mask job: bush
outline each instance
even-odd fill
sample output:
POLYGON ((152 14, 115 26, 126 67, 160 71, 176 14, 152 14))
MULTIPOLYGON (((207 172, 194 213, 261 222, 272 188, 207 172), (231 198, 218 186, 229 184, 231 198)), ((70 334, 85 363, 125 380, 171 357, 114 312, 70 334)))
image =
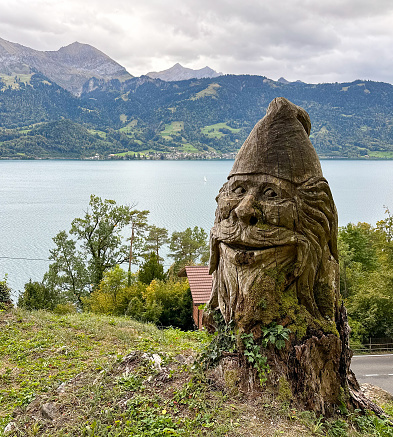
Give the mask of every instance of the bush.
POLYGON ((76 307, 73 303, 69 302, 62 304, 57 304, 53 310, 54 313, 57 314, 61 315, 70 314, 74 314, 77 312, 77 308, 76 307))
POLYGON ((56 291, 40 282, 33 282, 30 280, 25 286, 24 292, 20 295, 17 303, 18 307, 24 308, 28 310, 36 310, 40 309, 53 310, 60 300, 59 296, 56 291))
POLYGON ((11 289, 10 289, 7 284, 6 279, 5 277, 4 280, 0 282, 0 310, 4 310, 9 308, 12 307, 11 293, 11 289))
POLYGON ((130 301, 127 310, 125 314, 136 320, 143 322, 149 322, 157 324, 159 320, 162 313, 162 307, 158 302, 152 301, 147 303, 144 299, 134 296, 130 301))
POLYGON ((144 297, 147 306, 151 306, 155 302, 163 308, 158 320, 158 323, 163 326, 171 326, 180 328, 185 330, 192 329, 193 325, 192 312, 192 301, 191 294, 188 283, 187 281, 182 282, 171 280, 166 282, 162 281, 154 280, 151 283, 146 289, 144 297))
POLYGON ((155 279, 161 280, 165 280, 166 276, 164 273, 163 266, 159 262, 156 252, 152 252, 146 257, 146 261, 142 265, 139 271, 138 275, 139 281, 147 285, 148 285, 155 279))
POLYGON ((97 313, 116 315, 125 315, 130 302, 133 298, 138 298, 142 299, 142 292, 146 286, 134 280, 129 287, 128 282, 127 273, 117 265, 113 269, 104 273, 104 276, 97 289, 88 297, 82 298, 84 310, 88 310, 97 313))
POLYGON ((192 309, 192 299, 187 281, 177 281, 173 280, 165 281, 155 279, 148 285, 136 280, 135 275, 129 286, 127 279, 127 273, 118 266, 105 273, 103 279, 96 290, 88 297, 83 298, 83 304, 84 310, 110 315, 126 315, 141 322, 150 322, 164 326, 172 326, 187 330, 193 328, 192 309))

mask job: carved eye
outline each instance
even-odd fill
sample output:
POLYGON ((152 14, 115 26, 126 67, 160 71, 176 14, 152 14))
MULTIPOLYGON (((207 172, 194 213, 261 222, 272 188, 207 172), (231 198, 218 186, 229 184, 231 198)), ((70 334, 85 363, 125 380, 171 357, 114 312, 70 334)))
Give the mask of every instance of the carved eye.
POLYGON ((277 197, 277 193, 271 188, 267 188, 264 192, 263 195, 270 198, 277 197))
POLYGON ((239 186, 232 191, 236 194, 244 194, 246 191, 246 189, 241 186, 239 186))

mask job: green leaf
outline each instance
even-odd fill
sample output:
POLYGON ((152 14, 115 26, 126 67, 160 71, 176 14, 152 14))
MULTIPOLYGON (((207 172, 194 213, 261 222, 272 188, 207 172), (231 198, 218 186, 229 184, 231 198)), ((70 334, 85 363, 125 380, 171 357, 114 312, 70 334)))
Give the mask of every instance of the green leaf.
POLYGON ((281 348, 285 347, 285 341, 283 340, 277 340, 276 342, 276 346, 278 350, 283 349, 281 348))

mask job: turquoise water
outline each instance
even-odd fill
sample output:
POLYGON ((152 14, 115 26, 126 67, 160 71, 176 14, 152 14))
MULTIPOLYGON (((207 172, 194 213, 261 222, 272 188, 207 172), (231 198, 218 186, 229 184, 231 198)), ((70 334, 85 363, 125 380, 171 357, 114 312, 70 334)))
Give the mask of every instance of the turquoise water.
MULTIPOLYGON (((90 194, 112 199, 121 204, 135 205, 137 209, 150 209, 149 222, 167 228, 170 232, 183 230, 189 227, 200 226, 209 231, 214 221, 215 197, 231 169, 234 161, 56 161, 0 161, 0 279, 8 272, 8 282, 14 290, 23 289, 23 284, 29 280, 40 280, 47 269, 48 250, 52 247, 52 238, 60 230, 68 230, 73 218, 82 216, 88 205, 90 194), (3 257, 31 259, 9 259, 3 257)), ((369 161, 327 160, 322 162, 324 174, 330 184, 339 214, 339 225, 361 221, 374 224, 384 217, 384 205, 393 208, 393 161, 369 161)))

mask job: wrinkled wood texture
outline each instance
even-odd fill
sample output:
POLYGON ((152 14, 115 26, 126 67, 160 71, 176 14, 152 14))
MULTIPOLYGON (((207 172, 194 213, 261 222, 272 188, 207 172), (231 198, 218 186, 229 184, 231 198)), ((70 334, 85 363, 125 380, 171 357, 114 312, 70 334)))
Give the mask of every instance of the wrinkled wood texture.
MULTIPOLYGON (((210 238, 210 272, 213 277, 212 293, 205 312, 204 325, 211 331, 215 329, 212 313, 220 311, 226 323, 233 323, 239 337, 244 333, 253 333, 255 342, 261 343, 262 329, 274 322, 290 329, 291 333, 284 349, 279 351, 271 343, 265 350, 270 369, 267 385, 277 390, 280 382, 286 381, 293 401, 297 404, 324 414, 334 411, 338 406, 350 408, 367 406, 377 411, 361 394, 355 378, 350 372, 349 328, 345 309, 341 304, 339 289, 339 269, 337 247, 338 220, 335 206, 328 183, 323 176, 319 160, 309 138, 311 123, 306 111, 283 98, 276 98, 270 104, 265 117, 257 123, 240 150, 226 182, 218 193, 216 215, 210 238)), ((261 390, 256 373, 240 353, 237 357, 223 358, 220 369, 223 376, 227 367, 232 373, 237 367, 240 390, 261 390)))

